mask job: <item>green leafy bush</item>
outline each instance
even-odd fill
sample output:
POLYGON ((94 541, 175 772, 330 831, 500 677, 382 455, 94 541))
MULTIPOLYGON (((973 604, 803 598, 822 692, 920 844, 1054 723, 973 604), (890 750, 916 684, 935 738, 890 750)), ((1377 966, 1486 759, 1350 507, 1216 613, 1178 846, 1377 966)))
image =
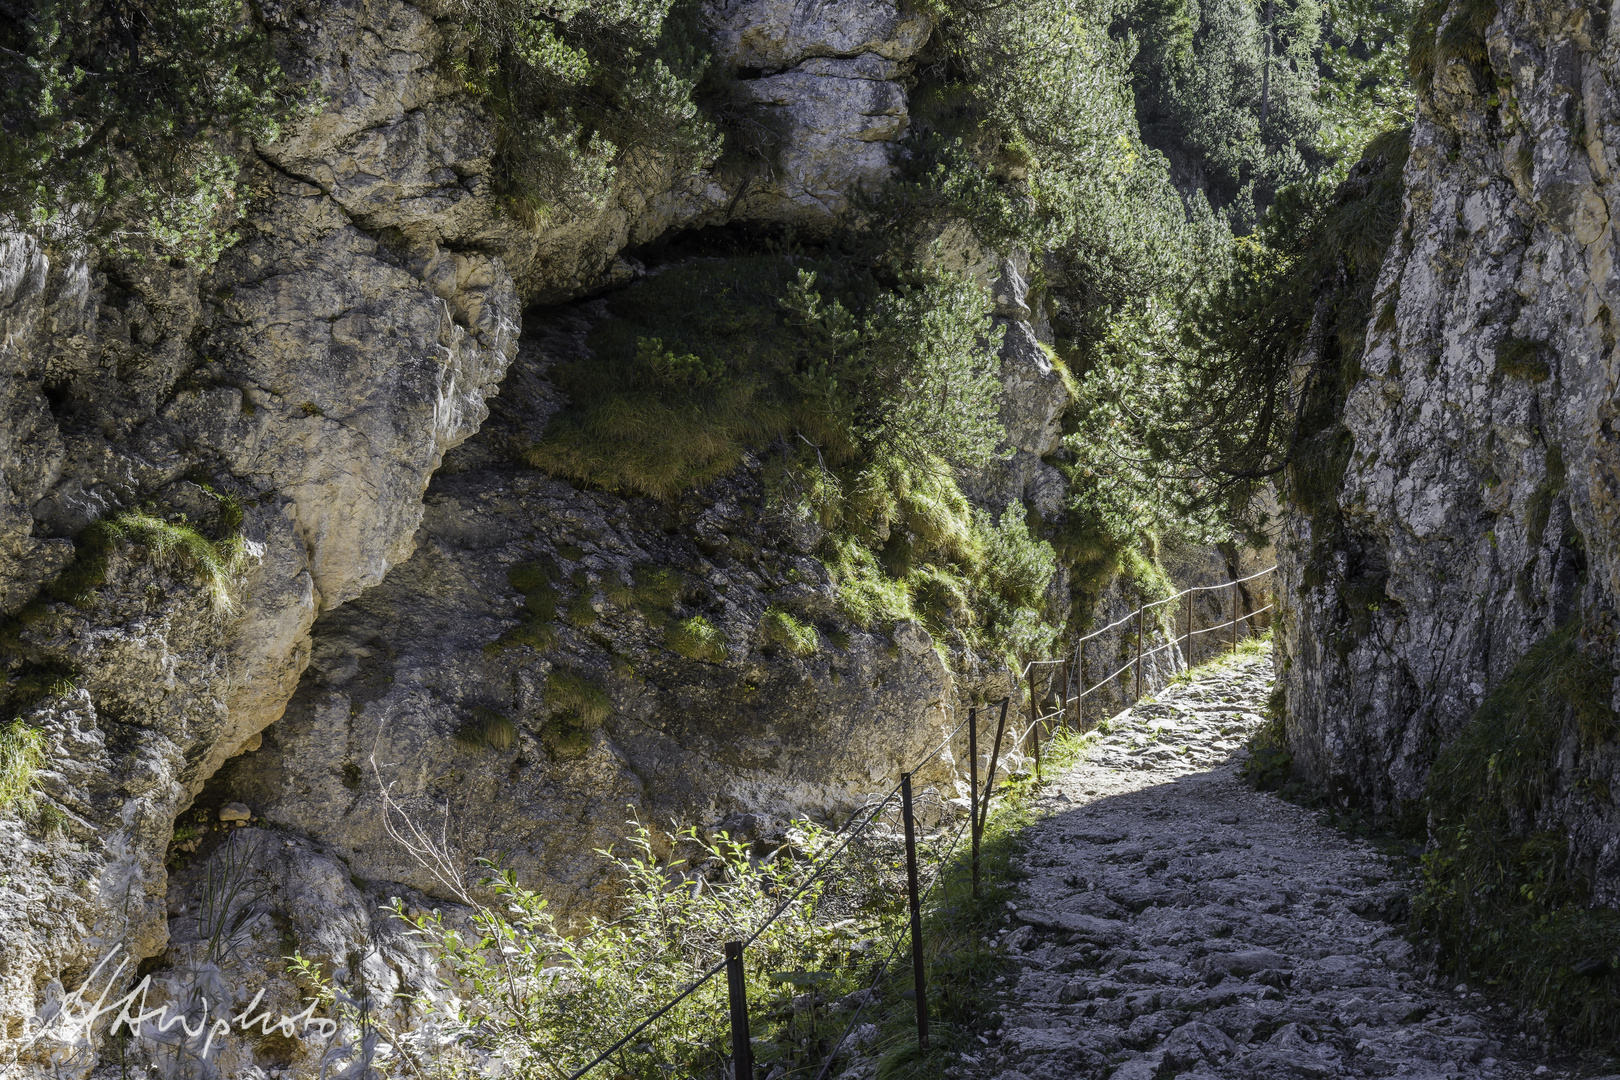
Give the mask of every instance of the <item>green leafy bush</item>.
MULTIPOLYGON (((508 1060, 546 1060, 560 1075, 584 1065, 682 991, 722 955, 724 941, 747 936, 804 883, 811 864, 831 848, 836 838, 803 821, 791 828, 787 844, 763 857, 724 834, 706 840, 693 830, 656 837, 637 822, 624 854, 603 851, 619 884, 613 916, 590 919, 577 933, 562 934, 542 897, 521 885, 513 872, 495 867, 481 884, 497 902, 475 905, 465 926, 439 913, 414 918, 395 908, 450 971, 454 993, 431 1019, 453 1036, 437 1066, 456 1076, 458 1047, 501 1053, 508 1060)), ((862 840, 845 853, 840 872, 808 886, 784 917, 773 922, 748 945, 744 963, 759 1065, 793 1068, 819 1064, 841 1031, 844 1018, 794 1007, 794 999, 828 1001, 857 988, 870 978, 872 944, 886 939, 905 915, 893 841, 862 840)), ((636 1080, 661 1080, 670 1075, 701 1075, 728 1046, 725 1016, 726 980, 722 974, 684 998, 612 1062, 616 1074, 636 1080)))
POLYGON ((86 240, 208 265, 236 238, 229 230, 242 210, 236 188, 239 151, 244 144, 273 140, 299 107, 290 97, 266 35, 249 5, 236 0, 27 0, 0 15, 1 72, 0 208, 15 224, 71 243, 86 240))

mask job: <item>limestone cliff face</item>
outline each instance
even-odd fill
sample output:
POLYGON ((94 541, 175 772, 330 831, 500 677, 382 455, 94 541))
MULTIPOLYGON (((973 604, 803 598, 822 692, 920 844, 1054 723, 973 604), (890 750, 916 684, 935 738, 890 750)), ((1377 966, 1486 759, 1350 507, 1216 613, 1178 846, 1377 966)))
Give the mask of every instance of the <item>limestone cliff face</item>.
MULTIPOLYGON (((1379 279, 1362 373, 1345 406, 1344 422, 1354 449, 1327 511, 1293 519, 1282 547, 1290 608, 1284 620, 1282 671, 1295 761, 1338 793, 1382 806, 1419 795, 1434 757, 1529 646, 1573 618, 1584 621, 1589 648, 1615 656, 1614 607, 1620 591, 1620 451, 1614 430, 1620 361, 1614 323, 1620 291, 1611 208, 1620 196, 1620 23, 1587 6, 1535 2, 1504 7, 1485 35, 1489 65, 1476 71, 1460 60, 1440 66, 1413 135, 1403 219, 1379 279)), ((1577 774, 1618 779, 1615 759, 1588 761, 1573 741, 1558 754, 1561 795, 1547 808, 1548 820, 1570 830, 1583 862, 1594 867, 1602 898, 1620 900, 1620 815, 1612 803, 1570 789, 1577 774)))
MULTIPOLYGON (((756 173, 679 173, 645 161, 595 207, 527 229, 499 207, 490 182, 493 124, 450 72, 462 40, 449 13, 403 0, 313 0, 259 5, 287 69, 321 105, 318 114, 247 161, 241 240, 209 271, 84 256, 17 235, 0 239, 0 418, 0 608, 16 638, 10 677, 77 673, 27 709, 50 743, 42 793, 69 816, 58 829, 40 832, 7 814, 0 863, 0 1055, 8 1058, 27 1016, 115 944, 149 957, 167 941, 164 853, 176 818, 219 766, 281 717, 311 657, 311 626, 383 581, 392 568, 430 562, 443 547, 432 528, 419 539, 424 493, 447 452, 478 430, 516 352, 523 304, 565 300, 633 274, 621 251, 676 229, 739 219, 830 225, 859 185, 883 177, 907 120, 899 69, 929 33, 927 20, 883 3, 841 5, 835 19, 811 6, 744 2, 710 12, 723 63, 771 70, 743 83, 746 100, 779 135, 780 154, 756 173), (242 504, 249 559, 230 606, 211 601, 184 566, 136 546, 114 550, 91 593, 70 598, 44 591, 74 561, 74 538, 89 524, 150 501, 207 529, 222 528, 220 494, 242 504), (753 41, 779 21, 793 28, 766 56, 753 41)), ((590 500, 549 489, 531 496, 563 507, 590 500)), ((328 704, 313 687, 297 716, 313 716, 328 704)), ((859 663, 905 665, 881 651, 859 663)), ((446 491, 435 504, 477 494, 446 491)), ((332 686, 327 661, 316 687, 332 686)))

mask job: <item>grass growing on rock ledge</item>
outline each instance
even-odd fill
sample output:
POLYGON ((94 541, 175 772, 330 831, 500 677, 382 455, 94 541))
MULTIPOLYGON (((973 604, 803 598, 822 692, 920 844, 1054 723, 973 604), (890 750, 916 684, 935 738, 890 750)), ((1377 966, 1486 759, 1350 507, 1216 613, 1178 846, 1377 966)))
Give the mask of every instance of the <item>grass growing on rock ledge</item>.
POLYGON ((38 772, 45 765, 44 737, 41 732, 24 724, 21 720, 14 720, 0 732, 0 810, 15 809, 24 814, 33 814, 35 807, 34 791, 38 772))

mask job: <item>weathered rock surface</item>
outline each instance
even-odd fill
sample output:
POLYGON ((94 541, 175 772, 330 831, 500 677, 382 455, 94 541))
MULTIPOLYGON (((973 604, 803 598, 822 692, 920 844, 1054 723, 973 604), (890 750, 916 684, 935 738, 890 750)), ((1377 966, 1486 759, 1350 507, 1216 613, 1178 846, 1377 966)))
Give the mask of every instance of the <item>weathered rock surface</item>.
MULTIPOLYGON (((938 743, 953 724, 958 687, 924 629, 904 623, 890 635, 848 626, 837 612, 834 591, 819 561, 785 543, 783 524, 767 512, 756 465, 671 507, 582 490, 486 453, 511 435, 497 419, 431 487, 416 552, 380 585, 318 623, 311 667, 284 718, 266 731, 262 748, 234 759, 215 782, 219 798, 240 798, 272 821, 338 849, 360 875, 435 890, 434 883, 384 832, 378 779, 409 812, 436 821, 447 811, 455 847, 472 871, 475 858, 495 851, 567 909, 590 906, 604 867, 596 852, 624 836, 627 820, 710 824, 758 838, 794 814, 839 815, 938 743), (513 569, 545 562, 556 566, 556 643, 541 650, 503 640, 523 619, 525 599, 508 582, 513 569), (724 635, 724 659, 690 659, 671 650, 665 635, 671 623, 700 614, 724 635), (761 622, 773 603, 818 628, 816 652, 798 658, 766 639, 761 622), (576 724, 547 680, 554 672, 586 679, 606 694, 608 715, 576 724), (464 746, 454 736, 481 709, 495 710, 516 726, 510 747, 464 746), (679 573, 678 600, 667 610, 644 609, 628 595, 652 568, 679 573)), ((527 425, 539 422, 519 393, 528 361, 550 362, 528 348, 502 405, 527 425)), ((949 752, 933 770, 937 780, 953 776, 949 752)))
MULTIPOLYGON (((413 553, 425 489, 446 452, 478 429, 516 348, 521 303, 565 299, 633 274, 621 251, 676 229, 746 217, 825 222, 856 184, 881 180, 906 117, 897 68, 927 37, 928 20, 876 3, 794 15, 795 72, 757 104, 777 131, 786 165, 737 201, 748 175, 677 174, 655 161, 624 170, 600 206, 529 229, 503 213, 491 185, 494 128, 447 62, 465 45, 447 12, 398 0, 317 0, 261 5, 286 69, 325 106, 247 163, 242 240, 206 273, 158 262, 87 261, 16 235, 0 244, 0 418, 0 612, 14 616, 70 563, 74 536, 90 524, 149 499, 206 527, 221 526, 220 507, 194 480, 242 503, 249 557, 233 614, 212 610, 184 565, 156 566, 138 549, 115 554, 105 583, 82 605, 54 600, 18 631, 17 660, 29 671, 79 670, 79 691, 52 695, 29 714, 71 764, 46 778, 45 795, 70 816, 60 831, 36 837, 9 815, 2 826, 15 839, 0 856, 0 912, 8 944, 0 964, 0 1056, 7 1053, 55 973, 86 970, 113 941, 147 956, 163 948, 164 851, 175 818, 218 765, 280 716, 310 657, 309 631, 317 616, 358 597, 413 553)), ((768 4, 739 19, 777 18, 768 4)))
MULTIPOLYGON (((1504 8, 1485 33, 1489 65, 1476 71, 1459 59, 1440 67, 1413 134, 1403 219, 1378 282, 1365 357, 1343 413, 1353 450, 1330 512, 1294 519, 1281 546, 1288 602, 1281 642, 1291 745, 1301 770, 1338 794, 1381 808, 1419 795, 1435 756, 1530 646, 1573 618, 1585 623, 1594 652, 1615 658, 1614 611, 1620 583, 1620 460, 1615 453, 1617 238, 1609 211, 1620 167, 1620 103, 1616 91, 1618 24, 1577 5, 1533 3, 1504 8)), ((1577 860, 1593 868, 1600 898, 1620 901, 1620 813, 1611 800, 1576 796, 1574 782, 1620 791, 1620 754, 1584 752, 1573 739, 1555 752, 1555 783, 1542 824, 1572 832, 1577 860)))
POLYGON ((1270 655, 1261 655, 1164 692, 1116 718, 1083 763, 1048 785, 1026 859, 1030 875, 1000 940, 1021 971, 1005 985, 1000 1026, 981 1053, 963 1055, 954 1074, 1000 1080, 1203 1077, 1231 1080, 1378 1076, 1504 1078, 1547 1074, 1533 1040, 1477 993, 1434 987, 1387 916, 1398 915, 1406 890, 1401 870, 1368 848, 1312 821, 1310 812, 1241 785, 1234 761, 1244 737, 1258 725, 1270 683, 1270 655))

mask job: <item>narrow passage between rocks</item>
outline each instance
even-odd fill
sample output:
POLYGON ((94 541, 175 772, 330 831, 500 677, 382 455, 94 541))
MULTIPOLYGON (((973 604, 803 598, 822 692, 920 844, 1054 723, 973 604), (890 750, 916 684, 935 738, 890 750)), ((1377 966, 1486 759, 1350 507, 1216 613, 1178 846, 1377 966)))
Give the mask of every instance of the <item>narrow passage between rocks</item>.
POLYGON ((1544 1064, 1546 1056, 1484 997, 1461 986, 1433 985, 1400 931, 1408 888, 1401 869, 1367 845, 1320 824, 1311 811, 1245 786, 1239 775, 1242 740, 1256 727, 1272 681, 1272 657, 1260 653, 1167 689, 1110 722, 1080 764, 1046 786, 1028 837, 1027 878, 1002 939, 1021 972, 1002 983, 1001 1023, 977 1056, 964 1056, 956 1075, 1007 1080, 1209 1078, 1277 1080, 1348 1077, 1499 1078, 1572 1075, 1544 1064))

